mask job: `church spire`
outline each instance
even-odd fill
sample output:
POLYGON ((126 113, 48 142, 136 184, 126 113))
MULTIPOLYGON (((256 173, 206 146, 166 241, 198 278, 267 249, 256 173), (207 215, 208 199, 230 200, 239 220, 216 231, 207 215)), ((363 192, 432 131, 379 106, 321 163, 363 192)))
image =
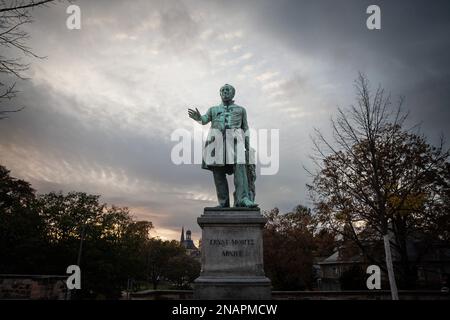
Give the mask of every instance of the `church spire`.
POLYGON ((184 236, 184 225, 182 228, 181 234, 180 243, 183 243, 185 239, 184 236))

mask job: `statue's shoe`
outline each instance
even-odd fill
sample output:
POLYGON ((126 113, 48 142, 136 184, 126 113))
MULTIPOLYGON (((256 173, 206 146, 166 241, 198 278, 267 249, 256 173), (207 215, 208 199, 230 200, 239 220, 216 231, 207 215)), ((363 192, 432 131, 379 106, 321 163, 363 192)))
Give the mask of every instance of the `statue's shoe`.
POLYGON ((239 203, 238 207, 254 208, 259 206, 257 205, 259 204, 257 204, 250 200, 246 198, 245 198, 239 203))
POLYGON ((228 205, 219 205, 217 206, 213 207, 215 208, 230 208, 230 206, 228 205))

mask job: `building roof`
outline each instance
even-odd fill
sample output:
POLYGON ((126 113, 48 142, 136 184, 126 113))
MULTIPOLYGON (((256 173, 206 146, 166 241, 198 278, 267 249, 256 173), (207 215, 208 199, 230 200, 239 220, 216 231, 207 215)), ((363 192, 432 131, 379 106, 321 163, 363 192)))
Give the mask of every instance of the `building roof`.
POLYGON ((339 251, 335 251, 334 253, 322 261, 317 263, 320 265, 329 264, 341 264, 356 263, 363 262, 362 256, 360 255, 355 255, 345 260, 341 259, 340 254, 339 256, 339 251))

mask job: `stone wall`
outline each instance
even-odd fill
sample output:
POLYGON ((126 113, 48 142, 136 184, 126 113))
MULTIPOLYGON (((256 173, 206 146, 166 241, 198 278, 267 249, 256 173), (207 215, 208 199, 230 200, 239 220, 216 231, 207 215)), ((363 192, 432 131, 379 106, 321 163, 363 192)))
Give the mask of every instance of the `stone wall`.
MULTIPOLYGON (((387 290, 365 290, 363 291, 273 291, 272 294, 274 300, 391 300, 391 293, 387 290)), ((405 291, 399 290, 399 296, 400 300, 450 300, 450 294, 437 291, 405 291)))
POLYGON ((65 281, 68 276, 16 276, 12 275, 10 276, 0 275, 0 299, 39 300, 62 300, 66 299, 66 295, 67 287, 65 281))
MULTIPOLYGON (((370 291, 365 291, 272 291, 272 299, 275 300, 390 300, 391 298, 390 292, 386 290, 376 290, 370 291)), ((187 290, 149 290, 130 294, 131 300, 193 300, 193 291, 187 290)), ((450 300, 450 294, 437 291, 400 291, 399 296, 401 300, 450 300)))

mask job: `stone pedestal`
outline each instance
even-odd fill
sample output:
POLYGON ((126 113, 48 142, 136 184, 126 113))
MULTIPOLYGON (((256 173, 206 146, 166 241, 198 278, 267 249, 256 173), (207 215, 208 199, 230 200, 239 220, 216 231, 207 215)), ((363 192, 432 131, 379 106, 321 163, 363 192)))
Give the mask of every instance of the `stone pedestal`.
POLYGON ((201 261, 202 267, 200 277, 194 281, 194 299, 244 299, 248 300, 255 299, 271 299, 271 284, 269 279, 265 277, 263 265, 263 247, 262 230, 267 220, 261 214, 259 208, 205 208, 202 216, 198 218, 198 223, 202 229, 201 261))

